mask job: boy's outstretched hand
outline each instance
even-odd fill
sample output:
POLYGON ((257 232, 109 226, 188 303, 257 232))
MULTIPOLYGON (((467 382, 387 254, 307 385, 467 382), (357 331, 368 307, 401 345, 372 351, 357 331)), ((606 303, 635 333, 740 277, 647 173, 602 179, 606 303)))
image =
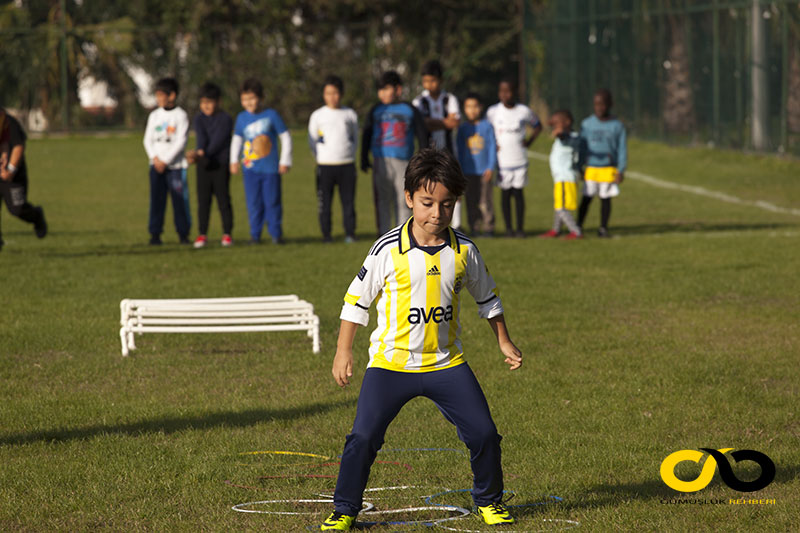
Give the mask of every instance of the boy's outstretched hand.
POLYGON ((510 370, 517 370, 522 364, 522 352, 515 346, 508 333, 503 314, 501 314, 487 320, 497 338, 498 344, 505 358, 505 362, 510 365, 510 370))
POLYGON ((522 352, 516 347, 512 341, 508 340, 499 344, 501 351, 505 356, 505 363, 510 364, 510 370, 516 370, 522 366, 522 352))
POLYGON ((353 358, 352 351, 342 350, 337 350, 333 364, 332 373, 334 378, 339 386, 342 387, 349 385, 349 379, 353 374, 353 358))

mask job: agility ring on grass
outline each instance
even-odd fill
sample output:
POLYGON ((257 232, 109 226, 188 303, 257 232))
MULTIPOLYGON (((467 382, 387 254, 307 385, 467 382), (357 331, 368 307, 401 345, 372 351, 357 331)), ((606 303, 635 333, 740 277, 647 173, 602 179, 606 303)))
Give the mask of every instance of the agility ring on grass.
POLYGON ((427 452, 454 452, 463 455, 467 455, 466 451, 464 450, 452 448, 393 448, 385 449, 381 448, 383 449, 378 450, 378 453, 400 452, 414 452, 418 451, 427 452))
MULTIPOLYGON (((333 500, 329 499, 281 499, 277 500, 268 500, 248 502, 235 505, 231 507, 232 510, 244 513, 266 514, 281 515, 319 515, 322 511, 277 511, 257 509, 246 509, 249 507, 257 505, 280 504, 306 504, 310 503, 333 504, 333 500)), ((374 509, 374 505, 369 502, 362 502, 362 513, 374 509)))
MULTIPOLYGON (((455 490, 447 490, 425 497, 425 504, 436 506, 447 506, 450 504, 444 504, 435 502, 434 499, 443 497, 449 494, 462 493, 471 493, 472 489, 459 489, 455 490)), ((548 500, 546 501, 512 505, 506 505, 510 508, 519 508, 539 506, 563 501, 563 499, 557 496, 548 495, 544 497, 548 500)), ((508 494, 512 497, 516 495, 516 492, 504 490, 502 494, 508 494)))
MULTIPOLYGON (((291 474, 280 474, 259 476, 259 479, 281 479, 304 478, 336 479, 337 475, 334 475, 293 473, 291 474)), ((332 463, 319 463, 312 464, 304 463, 291 466, 301 466, 305 468, 314 468, 318 467, 340 465, 339 461, 332 463)), ((399 466, 404 468, 410 472, 413 468, 406 463, 402 463, 394 461, 375 461, 375 464, 382 464, 399 466)))
MULTIPOLYGON (((421 489, 426 487, 411 485, 403 485, 399 486, 379 487, 365 489, 364 492, 365 493, 400 490, 417 489, 421 489)), ((317 493, 317 496, 324 498, 329 498, 333 499, 333 494, 323 493, 317 493)), ((369 499, 377 499, 372 497, 369 499)))
MULTIPOLYGON (((541 520, 546 523, 559 524, 564 524, 561 527, 557 526, 555 528, 540 529, 510 530, 502 529, 502 533, 546 533, 554 531, 563 531, 576 528, 580 526, 580 522, 574 520, 564 519, 548 519, 546 518, 541 520)), ((436 524, 441 528, 449 531, 453 531, 465 533, 495 533, 499 530, 479 530, 456 528, 448 525, 436 524)))
POLYGON ((423 525, 430 526, 437 525, 441 523, 461 519, 471 514, 471 511, 461 507, 453 506, 421 506, 415 507, 381 510, 377 510, 362 512, 358 516, 371 515, 395 514, 428 511, 446 511, 459 513, 459 515, 435 519, 406 520, 396 521, 358 521, 354 524, 357 526, 367 527, 389 525, 423 525))
MULTIPOLYGON (((273 450, 260 450, 256 451, 239 452, 238 456, 257 456, 261 455, 272 456, 296 456, 312 458, 324 461, 329 461, 331 457, 319 454, 304 452, 273 450)), ((297 466, 316 465, 320 463, 317 461, 306 461, 308 462, 288 463, 280 466, 293 467, 297 466)), ((235 463, 240 466, 264 466, 264 463, 235 463)))
MULTIPOLYGON (((548 531, 563 531, 577 527, 581 524, 577 521, 565 519, 542 519, 545 523, 566 524, 562 527, 535 530, 543 532, 548 531)), ((457 489, 444 491, 431 495, 425 498, 425 503, 434 506, 448 506, 448 505, 435 502, 434 499, 443 497, 449 494, 464 493, 471 493, 471 489, 457 489)), ((562 497, 547 495, 545 501, 513 505, 507 505, 508 509, 540 506, 563 501, 562 497)), ((447 530, 469 533, 493 533, 487 530, 477 530, 456 528, 449 526, 441 525, 440 527, 447 530)), ((508 491, 504 490, 503 493, 512 497, 517 494, 513 491, 508 491)), ((506 533, 520 533, 513 530, 502 530, 506 533)), ((529 533, 532 531, 526 528, 525 532, 529 533)))

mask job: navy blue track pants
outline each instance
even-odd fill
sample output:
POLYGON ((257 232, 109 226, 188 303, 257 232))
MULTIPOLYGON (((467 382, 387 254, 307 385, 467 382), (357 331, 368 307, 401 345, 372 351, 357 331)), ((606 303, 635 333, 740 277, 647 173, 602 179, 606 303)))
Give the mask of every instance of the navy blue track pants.
POLYGON ((182 238, 188 238, 191 225, 191 215, 189 207, 189 194, 186 173, 186 169, 167 169, 162 173, 158 173, 151 164, 149 173, 150 181, 150 205, 148 230, 151 235, 159 235, 163 232, 165 212, 168 194, 172 202, 174 222, 177 233, 182 238))
MULTIPOLYGON (((406 373, 377 368, 368 368, 364 375, 352 432, 347 436, 334 495, 335 510, 344 514, 356 515, 360 510, 371 467, 381 446, 388 426, 407 402, 419 395, 432 400, 448 420, 456 426, 459 438, 469 449, 474 482, 472 496, 476 505, 484 506, 501 500, 503 488, 501 461, 500 436, 492 419, 487 402, 478 382, 468 365, 462 364, 452 368, 422 373, 406 373)), ((425 430, 424 421, 420 426, 421 431, 425 430)))

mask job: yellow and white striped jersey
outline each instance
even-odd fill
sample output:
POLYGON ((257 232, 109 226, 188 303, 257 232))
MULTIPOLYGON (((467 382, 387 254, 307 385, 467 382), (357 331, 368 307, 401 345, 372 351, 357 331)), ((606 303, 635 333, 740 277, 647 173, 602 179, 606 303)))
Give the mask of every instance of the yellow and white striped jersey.
POLYGON ((368 366, 404 372, 424 372, 453 367, 464 362, 460 334, 459 312, 462 288, 466 288, 478 304, 479 315, 483 318, 492 318, 503 313, 499 292, 475 244, 461 233, 448 228, 449 242, 437 249, 423 249, 416 244, 411 234, 412 217, 404 224, 388 232, 375 242, 358 274, 348 289, 340 316, 344 320, 366 326, 369 320, 368 308, 380 292, 377 304, 378 323, 370 338, 370 360, 368 366))

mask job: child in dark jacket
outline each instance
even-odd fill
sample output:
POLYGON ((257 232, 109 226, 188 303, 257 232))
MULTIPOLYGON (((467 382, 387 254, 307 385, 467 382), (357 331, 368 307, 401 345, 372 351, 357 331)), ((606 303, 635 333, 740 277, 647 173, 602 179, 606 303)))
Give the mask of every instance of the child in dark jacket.
POLYGON ((233 220, 229 189, 230 174, 229 165, 229 155, 233 124, 232 117, 219 108, 221 89, 213 83, 206 83, 201 87, 199 104, 200 110, 192 120, 197 139, 197 149, 186 154, 189 161, 197 163, 197 185, 199 234, 194 243, 195 248, 206 247, 212 194, 216 197, 222 220, 223 229, 222 246, 228 247, 233 244, 231 236, 233 220))

